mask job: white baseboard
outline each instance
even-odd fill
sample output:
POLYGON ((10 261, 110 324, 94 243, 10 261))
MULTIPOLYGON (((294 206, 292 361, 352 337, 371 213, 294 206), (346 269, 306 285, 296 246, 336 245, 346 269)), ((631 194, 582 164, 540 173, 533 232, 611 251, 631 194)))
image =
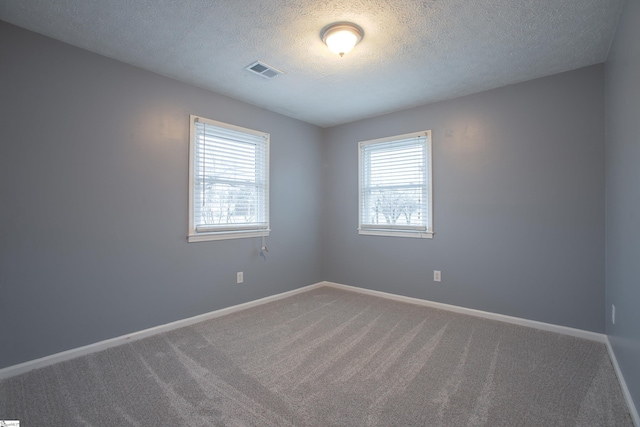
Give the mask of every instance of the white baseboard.
POLYGON ((188 326, 204 321, 284 298, 311 290, 325 285, 321 282, 315 284, 248 302, 188 318, 136 332, 65 351, 19 364, 0 369, 0 380, 8 378, 36 369, 96 352, 161 333, 188 326))
POLYGON ((602 343, 606 345, 608 351, 635 427, 640 427, 640 418, 637 410, 618 364, 614 351, 607 335, 583 330, 510 316, 472 309, 394 294, 346 285, 329 282, 321 282, 320 285, 332 287, 347 291, 355 292, 413 304, 435 308, 509 323, 543 330, 586 339, 602 343))
POLYGON ((607 338, 605 334, 597 333, 574 328, 557 325, 536 321, 505 315, 436 302, 394 294, 330 282, 321 282, 322 285, 328 286, 340 289, 384 298, 393 300, 450 311, 504 322, 558 333, 603 343, 607 343, 607 338))
POLYGON ((635 426, 640 427, 640 418, 618 364, 616 357, 610 342, 606 335, 573 328, 462 307, 394 294, 346 285, 324 281, 297 289, 203 314, 95 343, 19 364, 0 369, 0 380, 12 377, 29 371, 103 350, 157 334, 192 325, 200 322, 229 314, 305 292, 325 286, 373 296, 470 315, 577 337, 599 342, 606 344, 613 365, 635 426))
POLYGON ((609 339, 607 336, 606 344, 609 354, 611 360, 616 374, 619 382, 633 421, 636 427, 640 427, 640 417, 637 409, 631 395, 621 371, 611 344, 609 339))
POLYGON ((162 325, 66 351, 30 361, 0 369, 0 380, 57 363, 157 334, 169 331, 225 315, 315 289, 324 286, 332 287, 348 291, 361 293, 398 301, 430 307, 514 324, 554 332, 608 344, 606 335, 578 329, 488 312, 415 298, 330 282, 324 281, 290 291, 263 298, 162 325))

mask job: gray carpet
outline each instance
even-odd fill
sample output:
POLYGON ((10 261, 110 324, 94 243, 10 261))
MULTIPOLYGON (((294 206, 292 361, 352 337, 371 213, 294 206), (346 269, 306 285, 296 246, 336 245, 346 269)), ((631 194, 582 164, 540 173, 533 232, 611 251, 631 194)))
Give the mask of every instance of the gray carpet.
POLYGON ((19 419, 22 427, 55 425, 112 426, 578 426, 629 426, 633 425, 604 344, 503 323, 324 287, 306 293, 34 371, 0 382, 0 419, 19 419))

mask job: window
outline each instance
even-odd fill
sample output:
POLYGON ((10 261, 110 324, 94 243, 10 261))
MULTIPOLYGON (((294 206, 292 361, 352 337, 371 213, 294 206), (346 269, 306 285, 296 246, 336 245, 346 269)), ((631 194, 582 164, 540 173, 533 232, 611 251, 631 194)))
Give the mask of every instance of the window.
POLYGON ((188 242, 211 240, 267 236, 269 232, 268 206, 269 194, 269 134, 239 127, 191 115, 190 130, 189 227, 188 242))
POLYGON ((359 234, 424 238, 433 238, 432 189, 431 130, 415 133, 361 142, 359 148, 359 234))

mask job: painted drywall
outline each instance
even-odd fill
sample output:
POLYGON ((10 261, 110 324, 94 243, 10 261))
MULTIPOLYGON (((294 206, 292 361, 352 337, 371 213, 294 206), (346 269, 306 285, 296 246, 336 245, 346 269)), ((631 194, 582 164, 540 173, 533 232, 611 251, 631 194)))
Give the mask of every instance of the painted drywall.
POLYGON ((324 271, 325 280, 597 332, 604 332, 604 70, 602 64, 465 97, 356 122, 325 130, 325 207, 323 219, 324 271), (434 239, 419 239, 357 235, 357 207, 358 188, 357 167, 358 142, 428 129, 433 131, 434 205, 434 239), (433 282, 433 272, 442 270, 442 283, 433 282))
POLYGON ((628 0, 625 4, 615 38, 605 68, 606 118, 606 293, 607 309, 606 330, 630 393, 637 407, 640 403, 640 311, 638 307, 640 300, 640 136, 638 128, 640 112, 640 1, 628 0), (611 323, 611 304, 616 305, 616 324, 611 323))
POLYGON ((0 368, 76 347, 318 282, 322 279, 319 244, 321 169, 322 129, 185 84, 49 39, 0 21, 0 281, 0 368), (267 260, 259 257, 260 239, 247 239, 187 244, 189 114, 194 114, 271 133, 271 232, 267 260), (244 285, 235 285, 236 271, 244 271, 244 285))
POLYGON ((5 82, 0 105, 0 291, 0 337, 12 344, 0 353, 0 368, 35 358, 325 280, 594 331, 604 332, 604 129, 603 66, 596 66, 328 129, 319 128, 105 58, 0 22, 0 81, 5 82), (186 244, 188 114, 195 114, 271 133, 271 234, 267 260, 260 258, 258 239, 186 244), (434 141, 435 239, 428 240, 357 235, 357 141, 431 128, 434 141), (432 279, 434 269, 443 270, 443 282, 437 285, 432 279), (235 271, 245 272, 245 285, 235 285, 235 271))

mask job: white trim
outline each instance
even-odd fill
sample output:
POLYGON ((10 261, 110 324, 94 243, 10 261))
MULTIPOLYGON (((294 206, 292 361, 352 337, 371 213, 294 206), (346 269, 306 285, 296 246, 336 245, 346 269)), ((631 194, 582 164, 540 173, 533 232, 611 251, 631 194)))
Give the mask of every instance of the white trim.
POLYGON ((608 336, 607 337, 606 344, 608 352, 621 387, 624 396, 631 416, 633 422, 636 427, 640 427, 640 417, 637 409, 633 401, 633 399, 628 388, 625 380, 621 371, 616 357, 612 346, 608 336))
POLYGON ((259 131, 209 119, 194 115, 190 115, 189 158, 189 176, 188 213, 189 211, 187 242, 198 242, 246 238, 259 237, 265 237, 269 235, 269 226, 270 172, 270 133, 259 131), (195 159, 195 150, 196 146, 195 141, 196 131, 195 123, 201 123, 232 131, 256 136, 264 139, 266 148, 264 170, 265 168, 266 179, 264 190, 266 197, 264 202, 265 216, 266 223, 262 224, 254 224, 234 227, 232 223, 220 228, 224 228, 224 230, 215 230, 215 226, 210 230, 198 232, 197 227, 194 221, 194 189, 195 181, 194 177, 195 159))
POLYGON ((589 331, 521 318, 489 312, 421 299, 362 288, 330 282, 322 282, 324 285, 340 289, 384 298, 397 301, 435 308, 454 312, 518 325, 553 332, 585 339, 602 343, 606 343, 607 339, 606 335, 589 331))
POLYGON ((220 240, 234 239, 245 238, 264 237, 268 237, 271 230, 248 230, 246 231, 225 232, 207 233, 201 233, 187 236, 188 242, 198 242, 220 240))
POLYGON ((430 139, 431 130, 426 130, 422 131, 415 132, 399 135, 387 137, 379 138, 371 140, 363 141, 359 142, 359 146, 361 146, 373 144, 377 144, 396 141, 405 140, 416 138, 427 137, 425 138, 430 139))
POLYGON ((190 115, 191 119, 197 122, 206 124, 225 129, 231 130, 236 132, 250 134, 258 137, 269 138, 270 134, 266 132, 260 131, 239 126, 210 119, 199 116, 194 115, 190 115))
POLYGON ((158 326, 91 344, 11 366, 0 369, 0 380, 8 378, 34 370, 96 352, 161 333, 188 326, 207 320, 215 318, 288 297, 324 286, 324 281, 300 288, 240 304, 158 326))
POLYGON ((189 148, 189 159, 188 176, 189 174, 188 201, 189 204, 188 209, 189 214, 188 223, 188 239, 195 234, 194 213, 194 195, 193 191, 194 185, 194 181, 195 153, 195 128, 194 123, 198 118, 198 116, 190 115, 190 125, 189 148))
POLYGON ((431 130, 427 130, 427 159, 428 175, 427 173, 428 181, 427 185, 428 197, 428 215, 427 232, 431 234, 429 234, 428 238, 433 238, 434 230, 434 223, 433 192, 433 181, 434 177, 433 166, 433 147, 432 134, 431 130))
POLYGON ((431 129, 417 132, 365 141, 358 142, 358 234, 363 235, 395 237, 422 238, 432 239, 434 234, 433 221, 433 156, 432 133, 431 129), (374 144, 378 144, 422 138, 425 138, 426 155, 426 164, 425 166, 427 174, 426 190, 427 194, 427 222, 426 226, 420 227, 414 227, 410 226, 406 227, 395 226, 386 228, 382 225, 378 224, 362 224, 363 204, 363 196, 362 192, 363 184, 363 147, 374 144), (418 228, 424 228, 420 231, 418 228))
POLYGON ((322 281, 311 285, 203 314, 95 343, 19 364, 0 369, 0 380, 8 378, 57 363, 100 351, 150 336, 195 324, 201 322, 281 299, 325 286, 363 294, 465 314, 548 331, 586 339, 606 344, 613 364, 635 425, 639 427, 638 415, 608 339, 606 335, 578 329, 556 325, 472 309, 410 297, 330 282, 322 281))
POLYGON ((609 339, 606 335, 563 326, 525 319, 431 301, 330 282, 322 281, 311 285, 203 314, 95 343, 51 355, 19 364, 0 369, 0 380, 5 379, 54 364, 138 340, 150 336, 188 326, 207 320, 215 318, 319 288, 325 286, 387 299, 445 310, 454 312, 548 331, 604 343, 607 349, 624 396, 633 422, 636 427, 640 427, 640 418, 619 366, 609 339))
POLYGON ((425 238, 432 239, 434 233, 430 231, 411 231, 397 230, 393 231, 390 229, 385 230, 365 229, 359 229, 358 232, 361 235, 371 235, 375 236, 396 237, 419 238, 425 238))
POLYGON ((631 417, 635 427, 640 427, 640 418, 636 407, 634 403, 619 366, 608 336, 604 334, 568 327, 499 314, 421 299, 362 288, 325 281, 320 283, 321 286, 333 287, 339 289, 383 298, 391 300, 425 306, 483 318, 519 325, 585 339, 605 344, 621 387, 631 417))

